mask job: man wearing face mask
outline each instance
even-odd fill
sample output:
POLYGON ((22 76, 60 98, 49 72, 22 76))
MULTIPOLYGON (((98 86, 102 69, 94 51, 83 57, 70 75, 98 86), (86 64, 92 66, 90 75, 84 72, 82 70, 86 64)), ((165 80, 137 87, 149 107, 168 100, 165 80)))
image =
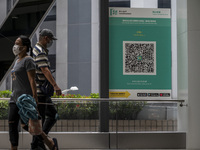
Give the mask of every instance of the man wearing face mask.
MULTIPOLYGON (((54 106, 50 97, 46 95, 41 91, 40 86, 44 83, 46 79, 50 82, 53 87, 55 92, 56 92, 56 95, 61 95, 61 90, 54 79, 51 73, 50 68, 50 64, 48 58, 48 48, 52 45, 54 40, 58 39, 54 36, 52 31, 48 29, 44 29, 40 31, 39 36, 39 40, 36 44, 32 52, 34 62, 35 60, 36 66, 36 84, 37 88, 38 102, 42 103, 46 103, 48 105, 38 105, 38 109, 41 116, 42 116, 43 130, 47 135, 51 129, 56 122, 58 117, 57 112, 54 106)), ((41 149, 39 148, 45 149, 45 147, 43 144, 43 142, 39 141, 38 140, 34 135, 33 138, 31 145, 31 149, 41 149)))

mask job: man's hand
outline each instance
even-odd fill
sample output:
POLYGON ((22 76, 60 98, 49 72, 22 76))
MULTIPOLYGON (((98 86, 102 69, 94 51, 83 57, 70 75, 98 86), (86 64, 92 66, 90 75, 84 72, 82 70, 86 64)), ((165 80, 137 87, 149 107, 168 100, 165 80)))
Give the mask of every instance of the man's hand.
POLYGON ((56 91, 56 95, 58 96, 62 94, 61 90, 56 83, 54 86, 54 91, 56 91))
POLYGON ((55 92, 56 90, 56 95, 58 95, 58 96, 62 94, 61 90, 56 83, 48 67, 41 67, 41 70, 42 72, 50 83, 53 85, 54 89, 55 92))

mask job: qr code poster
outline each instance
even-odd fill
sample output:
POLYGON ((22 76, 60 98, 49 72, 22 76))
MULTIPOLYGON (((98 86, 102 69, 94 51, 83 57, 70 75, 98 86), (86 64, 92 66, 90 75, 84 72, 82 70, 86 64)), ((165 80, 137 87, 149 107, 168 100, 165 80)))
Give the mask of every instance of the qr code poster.
POLYGON ((123 75, 156 75, 156 42, 154 41, 123 41, 123 75))

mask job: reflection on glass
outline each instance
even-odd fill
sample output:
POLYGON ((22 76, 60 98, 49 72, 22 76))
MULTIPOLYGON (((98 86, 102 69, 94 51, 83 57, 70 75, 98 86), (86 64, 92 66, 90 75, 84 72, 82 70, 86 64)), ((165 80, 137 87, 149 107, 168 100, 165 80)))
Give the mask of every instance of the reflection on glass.
MULTIPOLYGON (((170 104, 172 103, 149 103, 142 101, 138 102, 132 101, 126 102, 128 101, 110 101, 109 104, 109 120, 109 132, 133 132, 156 131, 177 131, 177 103, 170 104)), ((59 119, 51 131, 60 132, 99 132, 99 102, 94 100, 90 101, 81 101, 74 100, 76 101, 64 101, 56 102, 56 107, 59 115, 59 119)), ((1 105, 0 110, 0 121, 1 125, 0 127, 0 131, 8 131, 7 121, 8 115, 8 101, 2 99, 0 102, 1 105)), ((2 94, 11 94, 9 93, 0 93, 0 98, 2 94)))
POLYGON ((1 69, 0 78, 0 82, 4 76, 11 65, 15 57, 12 53, 12 47, 16 38, 20 35, 26 35, 30 37, 31 35, 34 31, 48 9, 54 2, 54 0, 18 0, 13 8, 13 9, 7 17, 6 19, 0 27, 0 42, 1 46, 0 65, 0 71, 1 69))

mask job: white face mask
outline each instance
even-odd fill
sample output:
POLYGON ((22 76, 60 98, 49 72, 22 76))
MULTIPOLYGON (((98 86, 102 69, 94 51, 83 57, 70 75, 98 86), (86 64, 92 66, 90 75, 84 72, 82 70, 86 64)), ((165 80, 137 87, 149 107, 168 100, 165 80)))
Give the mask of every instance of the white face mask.
POLYGON ((14 44, 12 51, 13 49, 13 54, 16 56, 21 52, 20 49, 21 46, 15 44, 15 46, 14 44))
POLYGON ((51 47, 53 43, 53 39, 52 41, 51 39, 49 43, 47 43, 47 48, 51 47))

